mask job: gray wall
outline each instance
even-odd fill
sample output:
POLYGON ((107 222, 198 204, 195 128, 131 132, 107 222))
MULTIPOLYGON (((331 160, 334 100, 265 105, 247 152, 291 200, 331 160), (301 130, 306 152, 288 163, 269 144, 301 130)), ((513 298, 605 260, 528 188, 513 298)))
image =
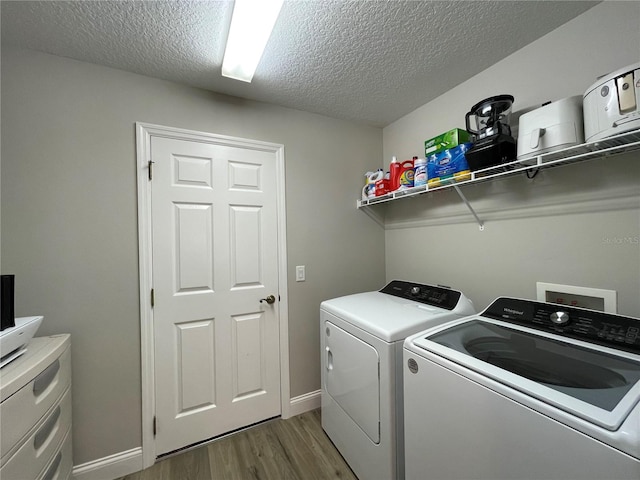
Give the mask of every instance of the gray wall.
MULTIPOLYGON (((399 277, 457 287, 470 296, 479 310, 500 294, 536 298, 536 281, 618 290, 618 313, 640 317, 640 153, 636 152, 616 157, 597 160, 542 171, 533 181, 522 176, 463 188, 463 192, 487 225, 482 233, 455 192, 434 192, 415 199, 401 200, 379 210, 386 220, 386 279, 399 277)), ((603 2, 575 19, 411 113, 382 130, 385 165, 395 154, 401 159, 424 154, 424 140, 455 127, 464 128, 464 115, 474 103, 493 95, 508 93, 515 95, 516 126, 518 113, 546 102, 584 93, 597 77, 640 60, 640 2, 603 2)))
POLYGON ((322 299, 380 287, 384 280, 384 264, 370 261, 384 252, 384 231, 354 205, 363 182, 363 173, 379 162, 382 145, 382 131, 321 116, 215 94, 112 69, 33 52, 2 49, 2 212, 2 273, 16 273, 16 314, 23 315, 42 314, 46 317, 38 335, 67 332, 72 334, 73 380, 74 463, 78 465, 141 446, 141 398, 136 171, 134 122, 138 121, 285 144, 291 396, 296 396, 319 389, 319 346, 318 309, 322 299), (307 266, 307 282, 295 283, 295 265, 307 266))

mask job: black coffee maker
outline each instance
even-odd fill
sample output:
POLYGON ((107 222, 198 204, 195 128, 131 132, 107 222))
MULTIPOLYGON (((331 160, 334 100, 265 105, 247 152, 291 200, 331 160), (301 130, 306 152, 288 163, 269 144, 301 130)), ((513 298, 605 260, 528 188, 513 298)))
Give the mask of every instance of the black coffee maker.
POLYGON ((516 142, 511 133, 510 120, 512 104, 515 98, 511 95, 498 95, 483 100, 472 107, 465 117, 467 131, 474 136, 473 145, 465 154, 469 168, 474 171, 515 160, 517 152, 516 142), (475 117, 475 129, 471 124, 471 117, 475 117))

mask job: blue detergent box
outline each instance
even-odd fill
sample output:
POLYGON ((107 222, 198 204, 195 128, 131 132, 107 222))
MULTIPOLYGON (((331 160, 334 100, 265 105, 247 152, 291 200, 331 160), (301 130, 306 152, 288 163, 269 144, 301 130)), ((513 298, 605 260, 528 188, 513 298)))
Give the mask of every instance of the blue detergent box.
POLYGON ((455 181, 461 181, 470 179, 470 170, 466 159, 465 154, 472 146, 472 142, 467 142, 435 154, 427 156, 427 185, 431 187, 435 187, 455 181))

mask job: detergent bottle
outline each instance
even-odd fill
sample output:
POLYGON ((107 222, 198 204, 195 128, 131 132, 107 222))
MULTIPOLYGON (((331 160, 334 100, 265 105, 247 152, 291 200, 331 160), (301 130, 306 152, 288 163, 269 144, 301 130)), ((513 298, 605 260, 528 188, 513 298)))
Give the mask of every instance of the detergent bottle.
POLYGON ((407 160, 398 164, 399 166, 397 170, 396 190, 403 190, 411 188, 414 186, 414 160, 407 160))
POLYGON ((365 184, 362 190, 362 199, 364 200, 375 197, 375 185, 377 181, 384 178, 384 172, 381 168, 374 172, 367 172, 365 175, 365 184))
POLYGON ((376 181, 375 186, 375 196, 378 197, 386 194, 392 191, 390 188, 390 173, 386 172, 382 178, 376 181))
POLYGON ((389 191, 395 191, 399 186, 399 180, 401 165, 397 160, 397 156, 393 156, 390 164, 389 173, 390 173, 389 180, 389 191))

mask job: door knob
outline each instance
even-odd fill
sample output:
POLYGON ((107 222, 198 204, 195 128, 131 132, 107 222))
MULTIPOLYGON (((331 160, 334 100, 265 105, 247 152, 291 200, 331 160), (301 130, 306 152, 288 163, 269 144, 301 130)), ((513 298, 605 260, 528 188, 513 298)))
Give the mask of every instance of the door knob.
POLYGON ((264 300, 265 302, 266 300, 267 304, 273 304, 275 301, 276 300, 274 295, 270 295, 265 298, 259 300, 261 304, 264 300))

